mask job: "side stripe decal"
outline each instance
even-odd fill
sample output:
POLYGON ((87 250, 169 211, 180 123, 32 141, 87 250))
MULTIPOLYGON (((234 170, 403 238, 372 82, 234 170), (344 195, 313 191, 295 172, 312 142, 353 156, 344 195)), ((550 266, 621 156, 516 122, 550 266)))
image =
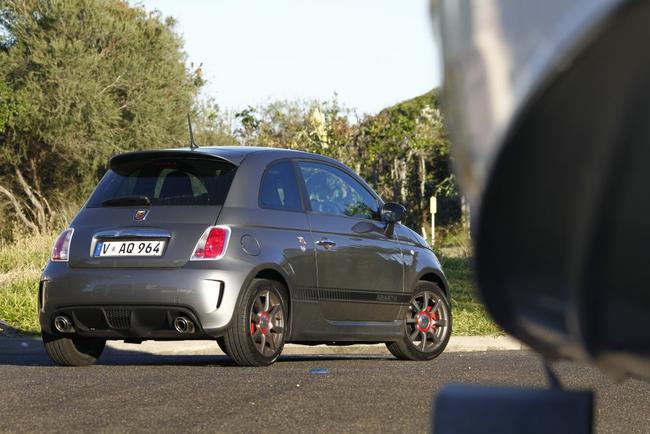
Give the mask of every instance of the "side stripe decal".
POLYGON ((318 301, 341 302, 352 302, 373 303, 396 304, 405 305, 409 303, 411 295, 398 292, 384 292, 368 290, 353 290, 337 288, 296 288, 293 293, 295 301, 318 301))

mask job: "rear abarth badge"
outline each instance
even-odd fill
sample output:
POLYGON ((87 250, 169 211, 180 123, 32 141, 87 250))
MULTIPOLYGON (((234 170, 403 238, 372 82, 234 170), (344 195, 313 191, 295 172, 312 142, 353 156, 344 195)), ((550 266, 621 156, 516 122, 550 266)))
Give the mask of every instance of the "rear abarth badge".
POLYGON ((145 220, 147 216, 149 211, 147 210, 138 210, 135 212, 134 219, 134 220, 139 221, 143 221, 145 220))

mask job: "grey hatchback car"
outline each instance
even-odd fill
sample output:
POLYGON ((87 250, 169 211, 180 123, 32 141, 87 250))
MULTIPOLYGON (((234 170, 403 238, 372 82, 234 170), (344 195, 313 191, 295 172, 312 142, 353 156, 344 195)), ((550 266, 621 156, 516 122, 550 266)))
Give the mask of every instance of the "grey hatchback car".
POLYGON ((379 196, 349 168, 332 158, 291 150, 244 147, 206 147, 124 153, 111 158, 108 172, 66 230, 56 240, 51 257, 40 279, 38 309, 46 351, 57 364, 75 366, 94 364, 109 339, 137 344, 145 340, 213 339, 237 365, 266 366, 277 360, 285 343, 345 345, 356 343, 383 343, 399 359, 428 360, 442 353, 449 339, 452 323, 448 284, 437 257, 418 234, 399 223, 406 209, 397 203, 383 203, 379 196))

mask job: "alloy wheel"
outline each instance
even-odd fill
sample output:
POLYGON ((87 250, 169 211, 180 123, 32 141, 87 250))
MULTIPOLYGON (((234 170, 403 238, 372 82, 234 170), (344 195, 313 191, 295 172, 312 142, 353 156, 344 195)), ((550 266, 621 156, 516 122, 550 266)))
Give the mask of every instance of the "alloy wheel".
POLYGON ((411 344, 420 352, 427 353, 434 351, 443 341, 448 331, 449 319, 449 313, 446 305, 439 295, 430 291, 424 291, 416 294, 411 300, 408 309, 406 320, 406 333, 411 344))
POLYGON ((280 297, 272 291, 267 289, 259 292, 254 299, 250 309, 250 336, 255 347, 260 354, 267 357, 272 356, 276 353, 284 341, 285 317, 284 311, 280 297))

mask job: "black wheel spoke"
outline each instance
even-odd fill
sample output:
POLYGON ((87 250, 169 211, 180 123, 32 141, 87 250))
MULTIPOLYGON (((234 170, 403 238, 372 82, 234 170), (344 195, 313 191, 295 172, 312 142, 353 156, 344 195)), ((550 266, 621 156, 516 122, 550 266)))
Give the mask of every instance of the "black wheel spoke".
POLYGON ((266 335, 262 333, 261 332, 260 337, 258 349, 260 352, 260 353, 264 354, 265 350, 266 342, 266 335))
POLYGON ((261 300, 260 297, 257 297, 254 302, 253 309, 256 314, 261 312, 265 309, 263 309, 263 305, 261 300))

